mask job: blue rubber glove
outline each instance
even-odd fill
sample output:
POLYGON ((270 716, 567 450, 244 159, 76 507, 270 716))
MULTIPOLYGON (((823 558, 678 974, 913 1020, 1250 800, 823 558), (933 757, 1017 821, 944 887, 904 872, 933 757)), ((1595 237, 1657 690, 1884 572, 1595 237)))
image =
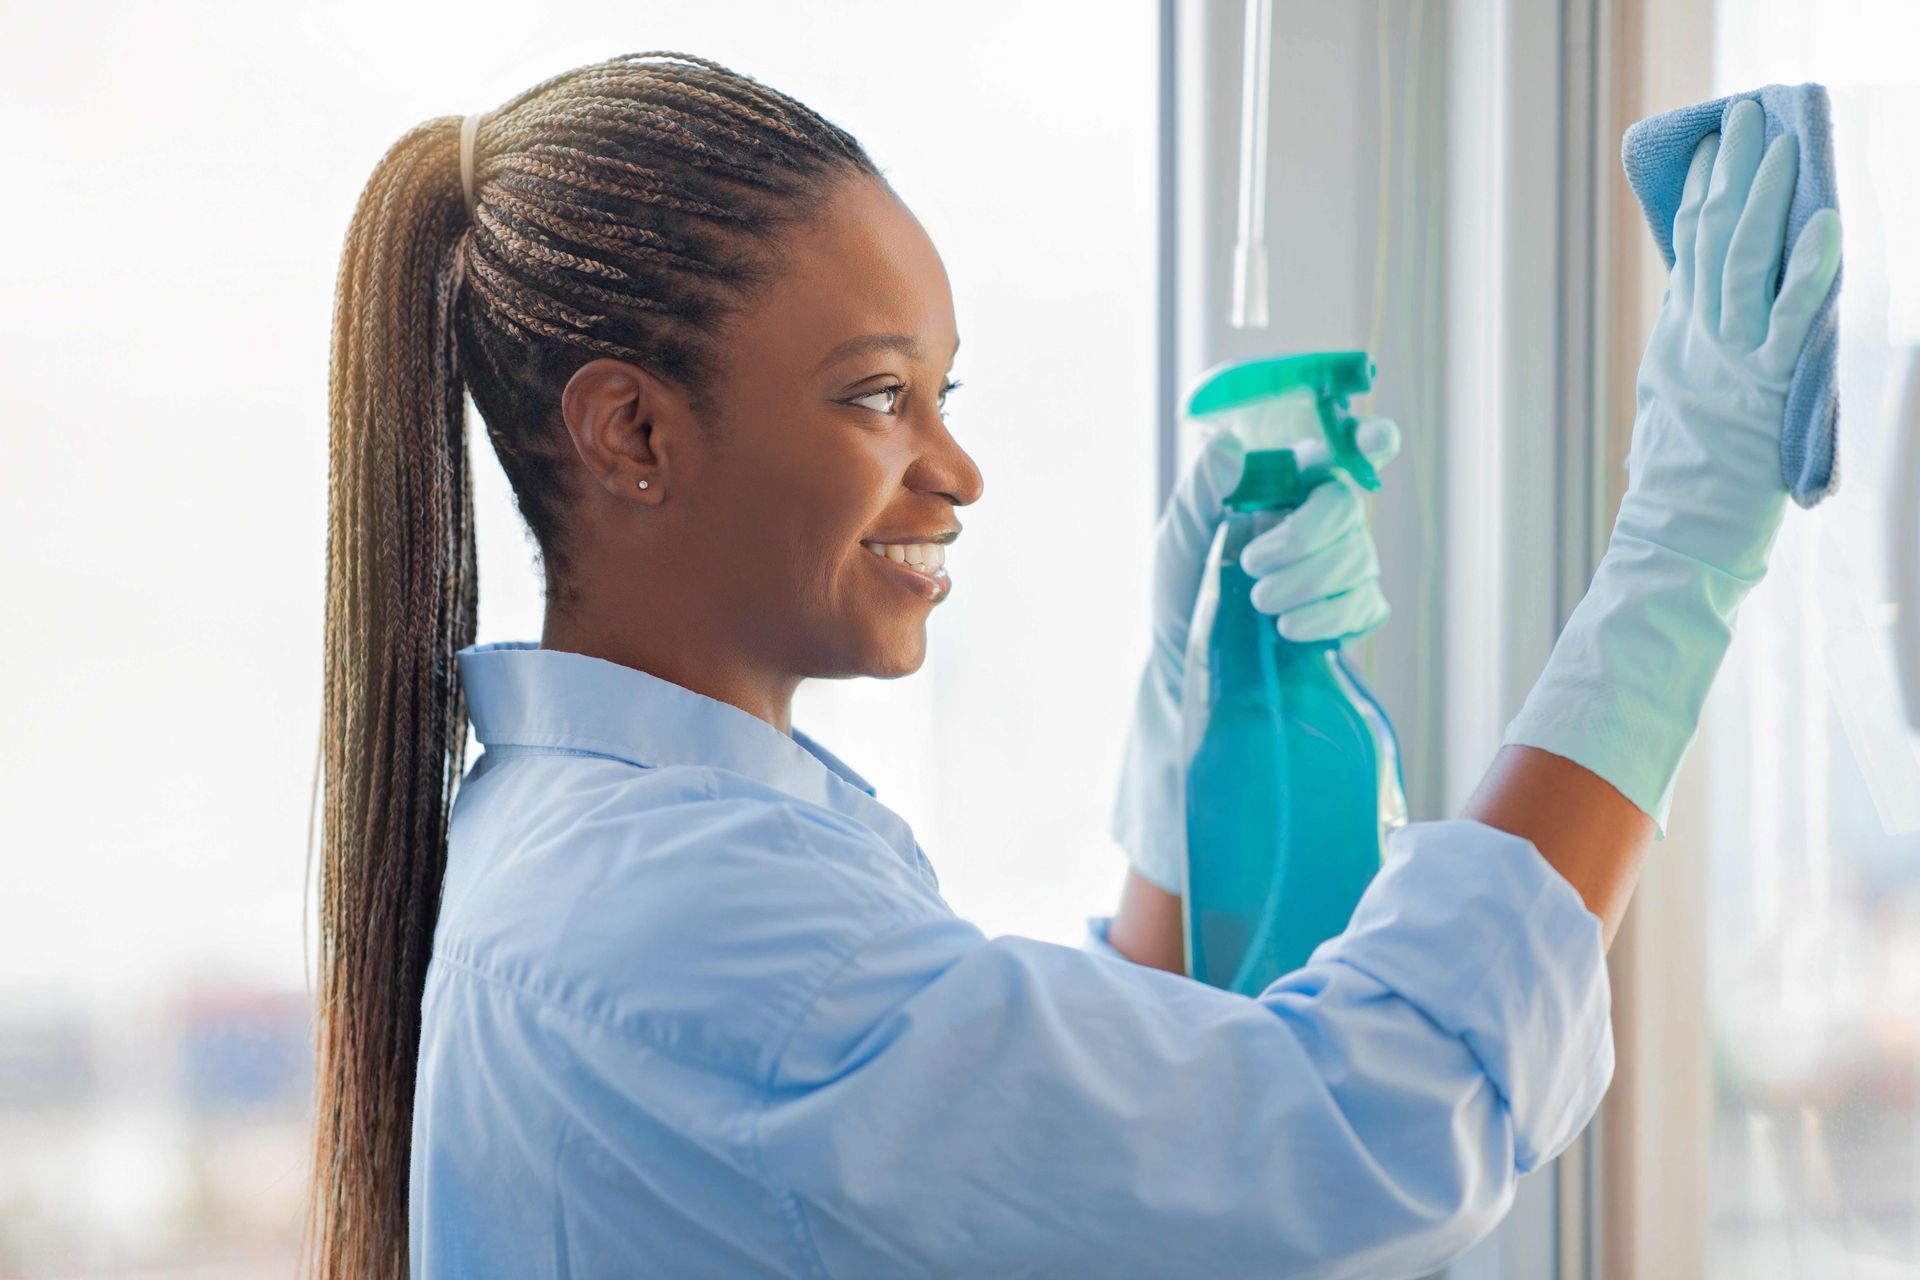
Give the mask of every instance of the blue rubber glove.
MULTIPOLYGON (((1185 660, 1194 610, 1212 543, 1225 515, 1224 498, 1237 486, 1244 463, 1244 447, 1236 437, 1223 433, 1212 438, 1177 485, 1157 526, 1152 581, 1152 647, 1142 675, 1123 762, 1111 831, 1141 876, 1169 893, 1183 893, 1186 857, 1182 693, 1185 660)), ((1240 564, 1255 580, 1251 596, 1257 610, 1274 616, 1280 635, 1295 642, 1354 638, 1380 625, 1389 609, 1379 587, 1379 563, 1359 490, 1338 472, 1301 506, 1246 545, 1240 564)), ((1356 442, 1378 469, 1399 450, 1399 431, 1385 418, 1361 422, 1356 442)))
POLYGON ((1787 500, 1779 459, 1787 390, 1794 364, 1837 273, 1840 255, 1839 216, 1828 208, 1812 216, 1794 245, 1776 298, 1775 280, 1797 168, 1797 140, 1782 134, 1762 156, 1764 113, 1750 100, 1732 108, 1724 135, 1710 134, 1696 150, 1674 226, 1675 259, 1666 296, 1639 371, 1627 487, 1605 557, 1504 741, 1550 751, 1598 773, 1664 829, 1675 778, 1728 645, 1739 603, 1763 576, 1787 500))

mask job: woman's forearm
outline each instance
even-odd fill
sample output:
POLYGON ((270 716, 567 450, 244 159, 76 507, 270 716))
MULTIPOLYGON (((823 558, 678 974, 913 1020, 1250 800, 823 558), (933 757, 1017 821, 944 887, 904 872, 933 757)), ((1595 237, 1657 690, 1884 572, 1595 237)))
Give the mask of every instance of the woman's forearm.
POLYGON ((1531 747, 1510 746, 1502 750, 1461 815, 1528 840, 1573 887, 1601 922, 1603 940, 1610 946, 1640 874, 1643 859, 1654 832, 1654 821, 1600 776, 1560 756, 1531 747))
POLYGON ((1158 887, 1134 871, 1129 870, 1119 906, 1110 924, 1107 937, 1109 945, 1133 962, 1177 973, 1185 973, 1185 960, 1181 898, 1158 887))
MULTIPOLYGON (((1564 758, 1539 749, 1515 746, 1502 750, 1461 816, 1529 840, 1602 922, 1603 939, 1610 945, 1620 925, 1654 832, 1653 820, 1598 775, 1564 758)), ((1108 944, 1133 962, 1174 972, 1185 972, 1181 900, 1130 871, 1108 933, 1108 944)))

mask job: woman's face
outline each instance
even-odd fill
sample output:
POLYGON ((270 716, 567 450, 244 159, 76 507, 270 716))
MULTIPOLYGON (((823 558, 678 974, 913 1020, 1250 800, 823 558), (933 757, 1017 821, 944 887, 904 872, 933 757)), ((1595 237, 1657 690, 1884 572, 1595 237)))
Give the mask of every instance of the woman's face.
POLYGON ((706 433, 692 474, 677 477, 661 508, 681 503, 683 568, 698 573, 756 667, 795 677, 901 676, 920 667, 926 651, 926 619, 951 588, 943 556, 961 528, 955 510, 979 498, 983 478, 942 417, 945 390, 958 342, 950 288, 939 255, 912 213, 881 184, 861 176, 844 182, 820 219, 788 233, 785 260, 775 281, 728 325, 706 433))

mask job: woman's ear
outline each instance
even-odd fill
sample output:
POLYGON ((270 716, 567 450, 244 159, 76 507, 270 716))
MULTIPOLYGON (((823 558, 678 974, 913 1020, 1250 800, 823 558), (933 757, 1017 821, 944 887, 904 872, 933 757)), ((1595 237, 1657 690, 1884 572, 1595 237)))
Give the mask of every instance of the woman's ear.
POLYGON ((620 499, 658 505, 672 487, 674 463, 684 472, 694 424, 684 392, 634 364, 613 358, 598 358, 585 363, 573 374, 562 393, 562 416, 575 448, 588 470, 609 493, 620 499))

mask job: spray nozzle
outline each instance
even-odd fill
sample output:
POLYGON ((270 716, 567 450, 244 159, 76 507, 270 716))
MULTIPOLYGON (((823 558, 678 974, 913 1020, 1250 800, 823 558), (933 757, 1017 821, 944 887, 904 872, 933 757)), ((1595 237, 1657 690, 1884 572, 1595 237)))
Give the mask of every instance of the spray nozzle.
POLYGON ((1189 396, 1186 411, 1190 417, 1216 419, 1248 446, 1247 470, 1227 505, 1240 509, 1293 507, 1334 468, 1346 472, 1362 489, 1377 490, 1381 480, 1356 439, 1358 422, 1347 410, 1348 397, 1370 391, 1376 370, 1373 359, 1364 350, 1283 356, 1225 363, 1203 375, 1189 396))

